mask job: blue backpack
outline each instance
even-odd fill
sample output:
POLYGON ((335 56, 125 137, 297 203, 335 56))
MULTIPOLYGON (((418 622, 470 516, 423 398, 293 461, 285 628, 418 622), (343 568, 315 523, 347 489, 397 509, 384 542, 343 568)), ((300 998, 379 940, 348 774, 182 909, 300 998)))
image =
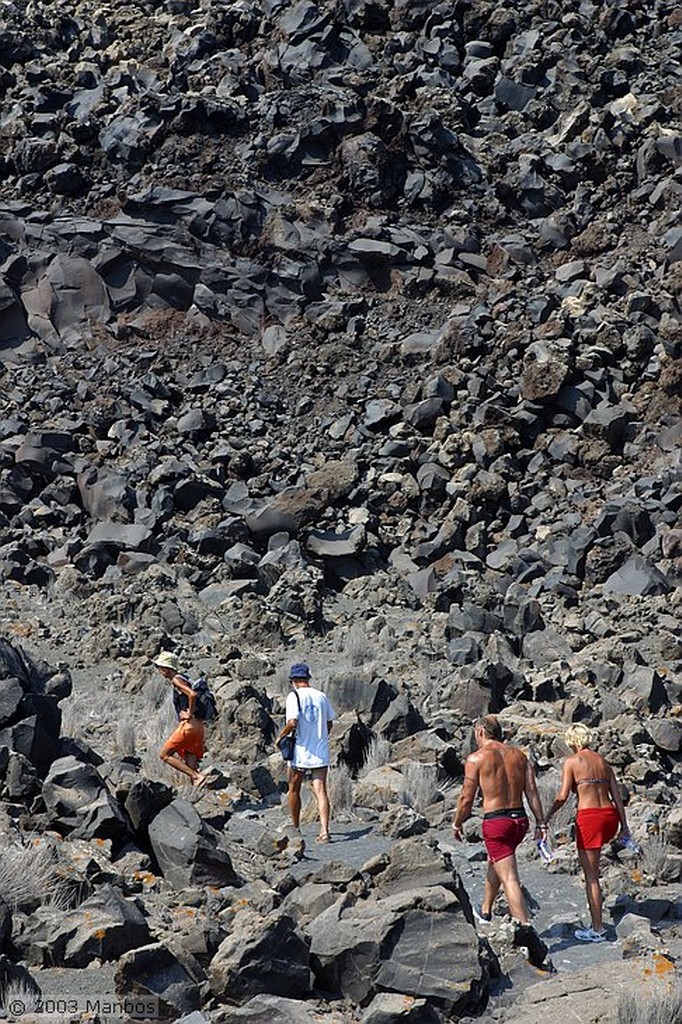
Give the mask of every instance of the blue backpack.
MULTIPOLYGON (((214 721, 219 714, 215 697, 210 689, 207 681, 203 676, 194 681, 186 680, 197 695, 194 710, 195 718, 205 721, 214 721)), ((184 694, 173 688, 173 704, 177 714, 188 709, 189 699, 184 694)))

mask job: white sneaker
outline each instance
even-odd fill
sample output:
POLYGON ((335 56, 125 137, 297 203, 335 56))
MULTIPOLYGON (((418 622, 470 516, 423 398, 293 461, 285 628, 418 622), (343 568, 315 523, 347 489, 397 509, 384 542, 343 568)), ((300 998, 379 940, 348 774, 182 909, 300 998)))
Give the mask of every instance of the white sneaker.
POLYGON ((575 938, 581 942, 600 943, 606 941, 606 933, 604 929, 597 931, 590 927, 589 928, 576 930, 574 934, 575 938))

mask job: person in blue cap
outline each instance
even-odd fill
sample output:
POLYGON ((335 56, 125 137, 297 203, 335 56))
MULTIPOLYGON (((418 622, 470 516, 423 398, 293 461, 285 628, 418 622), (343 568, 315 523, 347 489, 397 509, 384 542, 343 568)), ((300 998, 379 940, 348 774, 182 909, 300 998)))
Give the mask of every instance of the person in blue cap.
POLYGON ((320 819, 320 832, 315 842, 330 843, 329 826, 330 809, 327 788, 327 777, 330 759, 329 750, 329 735, 335 715, 326 694, 310 685, 311 672, 306 663, 293 664, 289 674, 293 690, 286 696, 286 722, 276 742, 277 747, 284 736, 295 731, 295 742, 294 755, 288 770, 288 804, 293 827, 298 830, 300 826, 301 800, 301 787, 306 774, 310 772, 320 819))

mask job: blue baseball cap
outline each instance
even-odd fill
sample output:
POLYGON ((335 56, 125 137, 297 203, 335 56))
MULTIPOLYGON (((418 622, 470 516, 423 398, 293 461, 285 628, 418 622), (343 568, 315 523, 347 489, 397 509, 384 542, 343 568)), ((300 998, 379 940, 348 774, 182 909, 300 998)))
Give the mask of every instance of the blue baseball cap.
POLYGON ((297 663, 292 665, 290 670, 289 677, 291 679, 309 679, 311 674, 308 664, 303 663, 297 663))

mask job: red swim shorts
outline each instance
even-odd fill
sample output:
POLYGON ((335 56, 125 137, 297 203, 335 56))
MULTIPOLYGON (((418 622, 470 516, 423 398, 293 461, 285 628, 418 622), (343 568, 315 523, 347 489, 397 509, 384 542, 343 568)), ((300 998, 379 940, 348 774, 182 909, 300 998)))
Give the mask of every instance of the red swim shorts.
POLYGON ((186 754, 195 755, 200 761, 204 754, 204 728, 202 723, 196 720, 181 721, 162 748, 161 754, 177 753, 182 760, 186 760, 186 754))
POLYGON ((490 863, 495 863, 512 855, 527 833, 529 826, 528 818, 525 816, 484 818, 482 828, 482 834, 490 863))
POLYGON ((598 849, 614 838, 619 828, 620 818, 614 806, 610 805, 602 807, 581 809, 576 814, 576 844, 578 849, 587 850, 598 849))

